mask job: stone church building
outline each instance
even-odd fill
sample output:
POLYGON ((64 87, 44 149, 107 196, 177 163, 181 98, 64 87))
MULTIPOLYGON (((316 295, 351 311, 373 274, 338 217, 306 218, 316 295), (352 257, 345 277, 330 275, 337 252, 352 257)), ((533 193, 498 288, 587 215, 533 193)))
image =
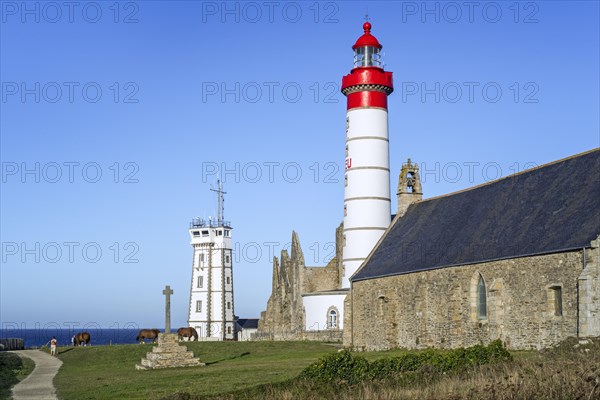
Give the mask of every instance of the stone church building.
POLYGON ((347 301, 347 328, 344 333, 344 343, 351 347, 371 349, 469 346, 500 339, 513 349, 544 348, 570 337, 600 336, 600 242, 600 150, 596 149, 449 195, 423 200, 420 194, 400 193, 398 214, 362 267, 351 277, 352 289, 347 301))
POLYGON ((291 255, 284 251, 273 263, 273 290, 265 312, 261 314, 258 338, 279 340, 292 339, 334 340, 343 337, 344 346, 361 349, 416 348, 435 347, 448 348, 474 345, 500 339, 511 349, 537 349, 550 346, 569 337, 599 337, 600 331, 600 149, 590 151, 445 196, 423 199, 418 167, 409 161, 403 167, 399 178, 397 214, 367 259, 351 278, 351 291, 341 290, 343 226, 336 229, 336 255, 326 267, 306 267, 297 234, 293 232, 291 255), (323 315, 323 329, 306 329, 302 298, 326 291, 346 293, 342 324, 331 326, 327 324, 327 315, 323 315))

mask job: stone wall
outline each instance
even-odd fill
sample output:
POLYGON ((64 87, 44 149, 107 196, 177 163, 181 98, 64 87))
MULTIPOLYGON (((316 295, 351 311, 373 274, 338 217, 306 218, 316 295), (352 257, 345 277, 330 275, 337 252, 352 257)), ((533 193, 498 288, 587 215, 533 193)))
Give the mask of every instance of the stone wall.
MULTIPOLYGON (((332 258, 325 267, 305 267, 302 271, 302 277, 303 283, 302 294, 338 289, 341 287, 342 269, 343 268, 342 261, 343 224, 340 224, 336 230, 336 238, 334 252, 332 252, 332 258)), ((321 246, 325 250, 329 250, 325 246, 321 246)))
POLYGON ((323 291, 335 289, 339 287, 339 272, 336 260, 332 260, 326 267, 307 267, 303 270, 304 275, 303 279, 304 283, 302 293, 310 293, 319 291, 323 291))
POLYGON ((303 340, 313 341, 332 342, 342 342, 342 334, 343 334, 342 330, 328 329, 329 330, 315 331, 305 331, 303 335, 303 340))
POLYGON ((347 301, 345 316, 351 323, 345 324, 344 345, 358 349, 381 350, 395 347, 420 348, 430 347, 453 348, 478 344, 500 339, 511 349, 538 349, 550 346, 570 336, 577 336, 578 305, 577 282, 582 271, 583 251, 574 251, 563 253, 503 260, 354 282, 351 295, 351 301, 347 301), (483 278, 487 289, 487 319, 478 319, 476 307, 476 289, 480 273, 483 278), (557 289, 562 295, 562 315, 557 315, 556 304, 557 289))

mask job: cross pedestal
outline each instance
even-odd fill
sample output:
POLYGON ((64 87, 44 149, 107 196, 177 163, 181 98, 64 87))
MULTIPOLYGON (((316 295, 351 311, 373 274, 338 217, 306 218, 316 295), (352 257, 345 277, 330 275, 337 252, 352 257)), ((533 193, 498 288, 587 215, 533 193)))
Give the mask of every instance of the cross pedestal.
POLYGON ((136 369, 143 370, 178 367, 199 366, 204 366, 205 364, 200 362, 199 359, 195 358, 193 352, 188 350, 186 346, 183 346, 178 343, 178 334, 171 334, 170 323, 170 296, 174 293, 168 284, 162 292, 165 296, 165 333, 160 333, 158 337, 158 346, 153 346, 151 352, 147 353, 146 357, 142 359, 141 363, 136 365, 136 369))

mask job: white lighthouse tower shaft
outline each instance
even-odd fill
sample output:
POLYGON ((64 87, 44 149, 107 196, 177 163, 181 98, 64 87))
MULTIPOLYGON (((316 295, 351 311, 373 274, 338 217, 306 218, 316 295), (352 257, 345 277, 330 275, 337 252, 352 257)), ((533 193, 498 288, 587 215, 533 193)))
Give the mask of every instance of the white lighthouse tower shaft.
POLYGON ((349 75, 344 76, 342 82, 342 91, 347 97, 346 138, 346 159, 344 205, 344 240, 343 255, 344 273, 341 284, 344 289, 350 287, 349 278, 361 265, 391 222, 390 178, 387 97, 393 90, 392 73, 384 71, 381 65, 380 51, 382 47, 376 38, 370 34, 371 24, 367 22, 363 25, 364 33, 353 46, 354 54, 354 67, 349 75))
POLYGON ((235 334, 233 287, 233 272, 232 268, 233 260, 231 236, 232 231, 231 224, 223 219, 223 190, 220 182, 218 180, 218 188, 212 191, 217 191, 219 208, 218 219, 206 221, 199 218, 194 219, 190 224, 189 231, 193 248, 192 277, 188 318, 188 326, 194 327, 198 332, 199 340, 220 340, 233 339, 235 334))

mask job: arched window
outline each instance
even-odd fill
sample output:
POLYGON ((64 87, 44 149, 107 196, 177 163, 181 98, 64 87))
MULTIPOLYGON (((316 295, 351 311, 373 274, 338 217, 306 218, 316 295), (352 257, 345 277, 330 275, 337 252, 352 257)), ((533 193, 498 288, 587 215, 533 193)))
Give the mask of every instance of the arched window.
POLYGON ((328 310, 327 319, 327 328, 330 329, 337 329, 338 325, 338 313, 336 309, 332 308, 328 310))
POLYGON ((479 273, 479 277, 477 285, 476 298, 476 311, 478 320, 483 320, 487 319, 487 294, 485 282, 479 273))
POLYGON ((386 299, 384 295, 380 295, 378 298, 378 317, 383 318, 385 313, 385 307, 386 299))
POLYGON ((410 193, 414 193, 415 191, 414 189, 415 177, 413 172, 408 172, 407 177, 407 192, 410 193))

